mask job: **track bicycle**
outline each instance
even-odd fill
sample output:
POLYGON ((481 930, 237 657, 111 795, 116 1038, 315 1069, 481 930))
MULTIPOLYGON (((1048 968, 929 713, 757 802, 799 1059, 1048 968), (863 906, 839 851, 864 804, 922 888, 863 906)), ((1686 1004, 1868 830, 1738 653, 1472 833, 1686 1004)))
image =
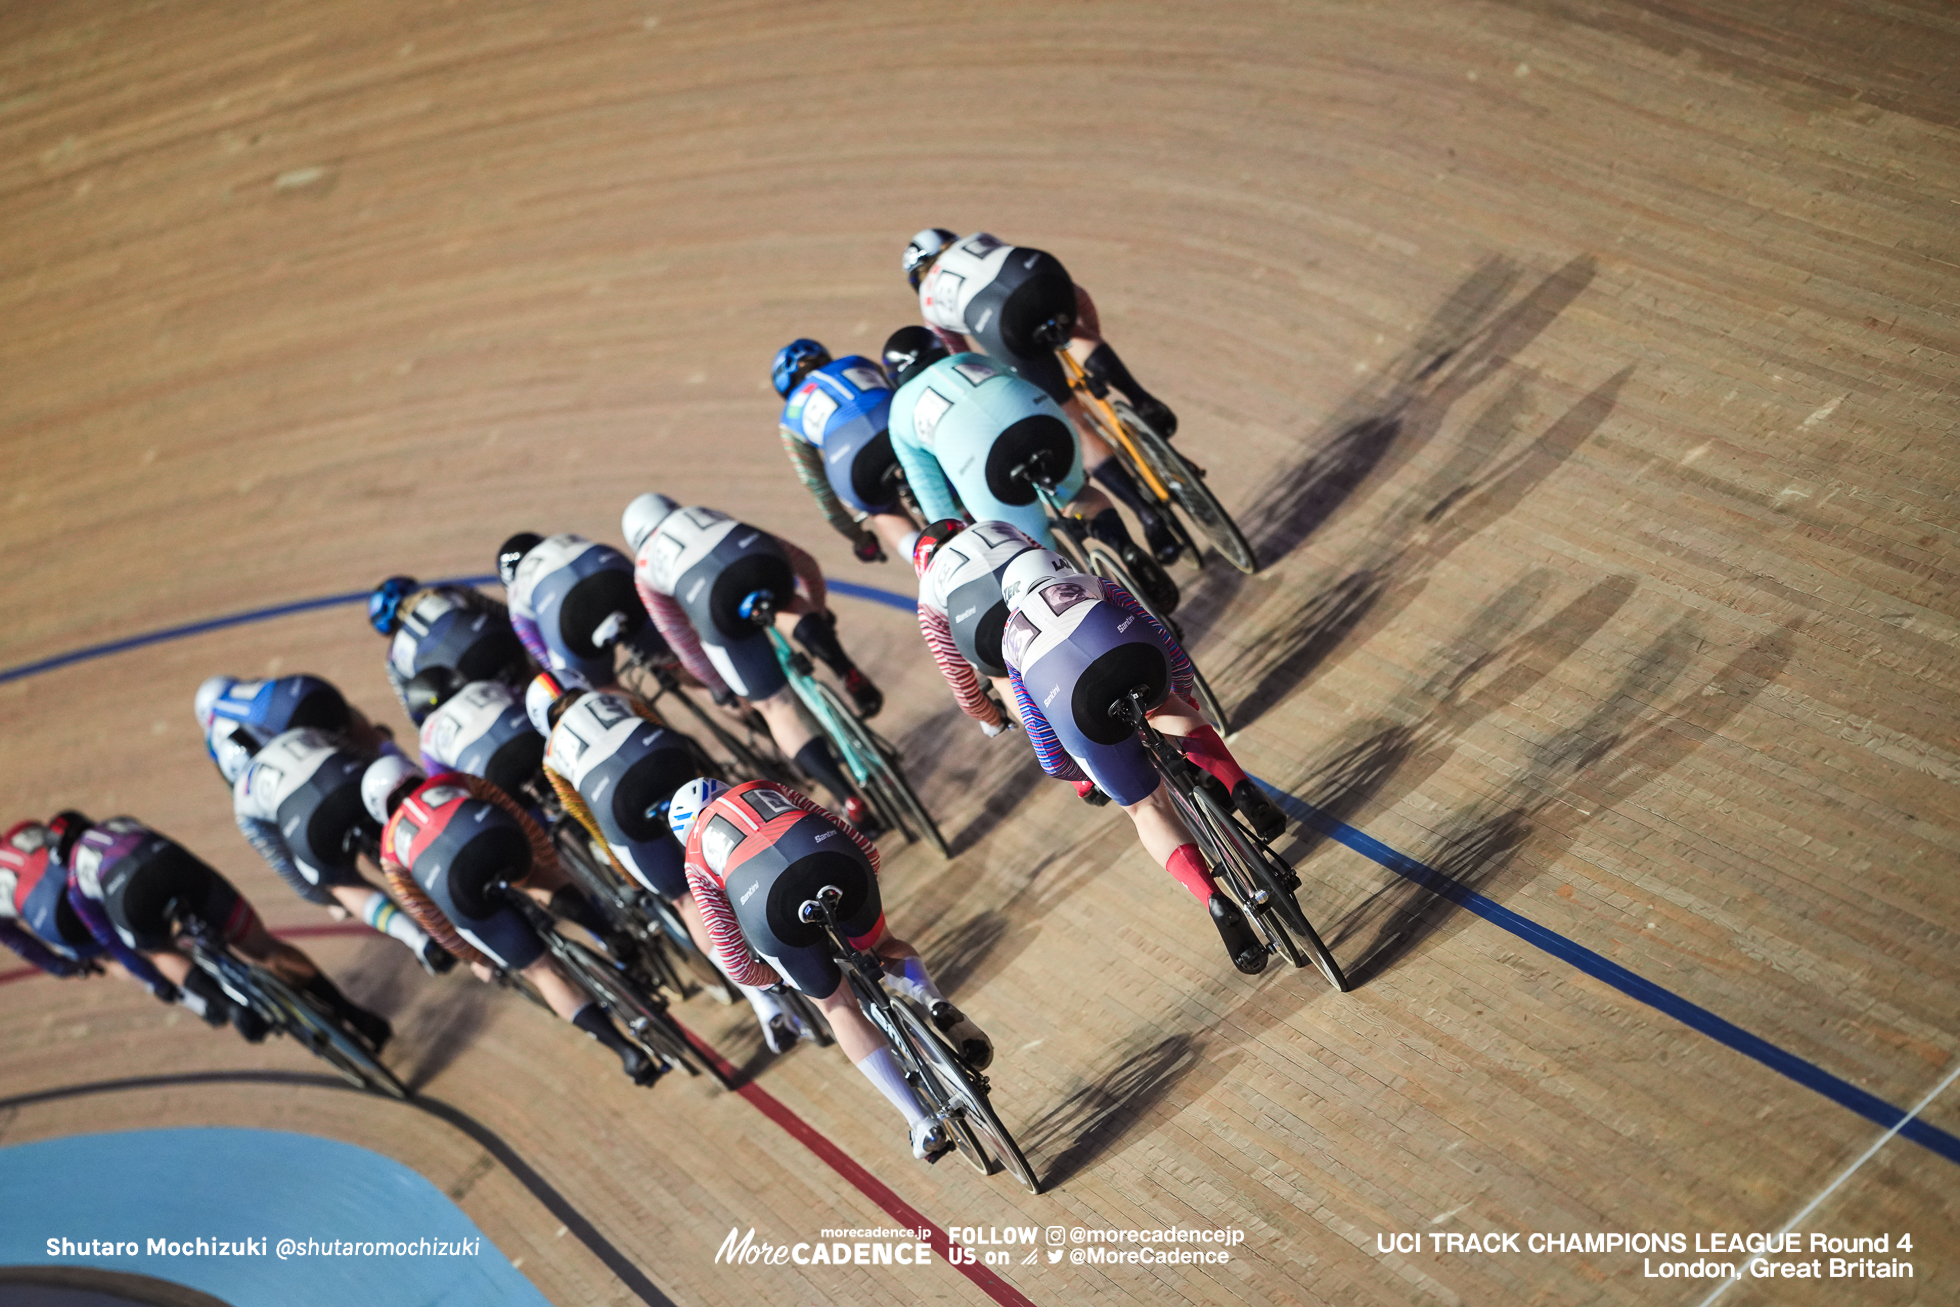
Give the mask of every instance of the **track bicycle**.
POLYGON ((969 1068, 917 1003, 886 988, 881 960, 874 952, 852 948, 835 919, 843 891, 828 884, 799 906, 798 917, 805 924, 820 927, 828 938, 832 954, 867 1018, 884 1034, 905 1077, 924 1107, 944 1126, 953 1145, 977 1172, 988 1176, 1005 1167, 1030 1194, 1039 1194, 1042 1183, 991 1105, 989 1077, 969 1068))
POLYGON ((1092 379, 1066 348, 1070 329, 1058 318, 1051 318, 1034 332, 1035 341, 1054 350, 1066 374, 1072 391, 1104 440, 1125 460, 1134 476, 1153 499, 1158 512, 1196 564, 1202 566, 1202 551, 1172 508, 1180 508, 1195 521, 1224 559, 1246 574, 1258 571, 1259 563, 1243 533, 1206 484, 1204 470, 1183 457, 1126 402, 1110 397, 1106 386, 1092 379))
POLYGON ((647 661, 635 651, 629 650, 624 670, 633 676, 627 687, 649 705, 655 705, 666 695, 679 702, 713 738, 725 757, 718 761, 688 736, 707 774, 744 779, 766 779, 793 786, 797 780, 793 767, 781 758, 767 727, 753 708, 745 708, 739 723, 742 732, 739 736, 683 690, 671 668, 647 661))
POLYGON ((567 813, 550 823, 548 831, 563 867, 575 885, 593 901, 613 927, 632 938, 640 954, 629 965, 645 983, 667 989, 679 1002, 703 990, 721 1004, 730 1004, 739 996, 716 965, 700 951, 671 903, 620 873, 608 853, 576 818, 567 813))
MULTIPOLYGON (((1079 572, 1117 582, 1161 625, 1181 642, 1182 630, 1169 615, 1159 610, 1138 584, 1116 550, 1090 534, 1084 521, 1065 512, 1054 491, 1057 478, 1053 475, 1049 450, 1037 450, 1009 472, 1011 478, 1028 482, 1044 505, 1057 551, 1079 572)), ((1193 688, 1199 707, 1223 736, 1228 730, 1226 710, 1192 658, 1193 688)))
POLYGON ((266 967, 238 958, 224 943, 220 934, 202 919, 190 914, 184 919, 182 936, 193 964, 210 975, 233 1001, 252 1010, 272 1029, 295 1040, 326 1063, 353 1087, 405 1101, 412 1092, 375 1056, 364 1040, 307 994, 294 988, 266 967))
POLYGON ((897 748, 873 731, 830 685, 816 678, 811 660, 791 646, 773 624, 779 600, 772 590, 758 590, 745 597, 739 606, 739 616, 764 630, 796 695, 844 763, 861 795, 884 826, 900 830, 911 842, 926 838, 944 857, 951 857, 949 845, 900 768, 901 756, 897 748))
MULTIPOLYGON (((701 1075, 700 1056, 668 1010, 667 1002, 649 987, 643 985, 606 955, 558 931, 556 919, 527 895, 501 881, 494 890, 533 927, 568 980, 604 1010, 648 1056, 695 1077, 701 1075)), ((712 1063, 708 1069, 725 1089, 734 1087, 712 1063)), ((503 980, 530 992, 520 977, 506 974, 503 980)))
POLYGON ((1148 719, 1146 705, 1153 695, 1149 686, 1134 687, 1110 705, 1109 712, 1136 732, 1220 887, 1228 891, 1265 942, 1266 952, 1283 956, 1298 969, 1311 962, 1337 991, 1346 992, 1351 988, 1345 974, 1299 906, 1296 894, 1301 882, 1297 873, 1238 819, 1221 784, 1190 762, 1148 719))

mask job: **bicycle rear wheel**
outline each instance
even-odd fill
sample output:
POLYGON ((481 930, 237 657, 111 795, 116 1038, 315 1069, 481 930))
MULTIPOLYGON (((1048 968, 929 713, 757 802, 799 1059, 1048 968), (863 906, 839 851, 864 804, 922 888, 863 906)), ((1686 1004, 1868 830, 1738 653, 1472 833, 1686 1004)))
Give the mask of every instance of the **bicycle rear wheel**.
POLYGON ((1345 973, 1299 905, 1295 888, 1298 883, 1297 873, 1267 846, 1259 845, 1270 890, 1276 894, 1290 931, 1297 936, 1316 967, 1337 992, 1349 992, 1351 987, 1345 973))
POLYGON ((1112 404, 1139 452, 1155 474, 1170 490, 1178 506, 1190 515, 1225 560, 1246 574, 1257 572, 1259 565, 1254 552, 1237 525, 1206 484, 1204 478, 1163 437, 1145 423, 1129 405, 1113 399, 1112 404))
POLYGON ((957 1114, 957 1123, 949 1122, 957 1144, 974 1168, 985 1175, 1004 1167, 1031 1194, 1039 1194, 1042 1185, 1020 1148, 991 1106, 987 1077, 969 1069, 957 1057, 947 1043, 907 999, 895 998, 892 1006, 923 1067, 957 1114))
MULTIPOLYGON (((1095 541, 1088 552, 1094 574, 1122 585, 1153 618, 1176 638, 1181 638, 1178 628, 1163 614, 1157 611, 1144 596, 1126 567, 1113 551, 1095 541)), ((1222 736, 1228 730, 1228 720, 1222 704, 1187 649, 1186 654, 1192 668, 1194 693, 1197 697, 1199 706, 1222 736)))
POLYGON ((310 997, 292 989, 271 972, 254 967, 253 983, 277 1013, 280 1028, 300 1042, 355 1087, 405 1101, 412 1095, 400 1080, 367 1049, 364 1043, 343 1029, 335 1016, 320 1009, 310 997))
POLYGON ((823 701, 825 710, 818 715, 829 725, 833 740, 866 797, 887 823, 897 827, 911 839, 926 838, 944 857, 951 858, 949 845, 898 765, 898 751, 865 726, 827 683, 810 678, 813 693, 823 701))

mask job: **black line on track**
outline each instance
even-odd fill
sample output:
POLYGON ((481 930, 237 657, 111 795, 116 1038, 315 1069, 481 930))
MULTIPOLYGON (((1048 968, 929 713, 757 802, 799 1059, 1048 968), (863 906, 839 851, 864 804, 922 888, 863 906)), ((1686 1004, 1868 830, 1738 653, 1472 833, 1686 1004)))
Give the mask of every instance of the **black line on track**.
MULTIPOLYGON (((520 1154, 491 1129, 457 1107, 422 1094, 403 1101, 366 1094, 377 1102, 397 1101, 435 1117, 471 1138, 485 1149, 614 1274, 649 1307, 677 1307, 624 1253, 609 1241, 564 1196, 522 1158, 520 1154)), ((363 1094, 336 1077, 300 1072, 262 1071, 211 1071, 122 1078, 79 1083, 0 1098, 0 1111, 75 1098, 145 1089, 220 1083, 322 1088, 363 1094)))

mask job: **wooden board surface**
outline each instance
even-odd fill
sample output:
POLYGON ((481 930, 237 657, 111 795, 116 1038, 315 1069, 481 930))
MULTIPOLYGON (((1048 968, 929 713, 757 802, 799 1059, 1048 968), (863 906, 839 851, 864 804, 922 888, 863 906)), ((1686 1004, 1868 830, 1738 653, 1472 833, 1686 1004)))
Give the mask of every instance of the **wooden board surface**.
MULTIPOLYGON (((835 577, 909 592, 905 570, 854 563, 777 452, 769 356, 795 335, 867 353, 914 314, 896 263, 910 232, 936 223, 1052 250, 1096 296, 1109 339, 1184 420, 1180 437, 1272 564, 1255 578, 1182 570, 1190 643, 1242 723, 1240 757, 1271 783, 1517 915, 1861 1090, 1909 1110, 1954 1069, 1960 852, 1955 344, 1960 182, 1954 13, 1936 4, 1253 4, 870 8, 799 3, 146 5, 59 0, 0 13, 0 419, 7 667, 153 629, 416 575, 478 574, 513 530, 616 535, 619 508, 642 488, 722 507, 812 548, 835 577)), ((998 1269, 1033 1301, 1700 1303, 1713 1283, 1647 1280, 1635 1255, 1379 1253, 1388 1232, 1777 1231, 1879 1139, 1881 1126, 1333 839, 1295 828, 1306 903, 1364 985, 1340 998, 1298 973, 1239 978, 1199 914, 1113 817, 1041 778, 1017 737, 986 741, 952 708, 905 613, 840 599, 845 641, 889 692, 886 716, 960 856, 889 850, 889 910, 1001 1048, 997 1100, 1055 1189, 1034 1200, 954 1167, 913 1164, 887 1107, 835 1052, 767 1058, 735 1014, 697 1002, 684 1014, 777 1098, 941 1226, 1229 1224, 1247 1240, 1226 1267, 998 1269)), ((983 1300, 952 1270, 732 1270, 711 1260, 731 1226, 780 1241, 888 1218, 745 1101, 692 1085, 633 1092, 595 1048, 478 985, 426 981, 381 941, 326 938, 308 947, 401 1027, 399 1060, 427 1092, 497 1136, 677 1302, 983 1300)), ((191 690, 208 673, 317 670, 393 721, 376 637, 345 607, 203 635, 0 684, 8 820, 66 805, 139 814, 203 853, 281 926, 318 924, 239 840, 192 730, 191 690)), ((315 1131, 389 1152, 445 1187, 555 1303, 632 1301, 631 1290, 477 1139, 424 1114, 327 1090, 210 1081, 18 1107, 0 1143, 136 1122, 256 1124, 315 1131)), ((0 1097, 108 1078, 311 1064, 192 1028, 126 987, 29 981, 0 990, 0 1097)), ((1731 1303, 1950 1302, 1956 1273, 1954 1160, 1894 1138, 1812 1212, 1806 1230, 1916 1236, 1914 1281, 1737 1284, 1731 1303)), ((1951 1092, 1922 1120, 1960 1133, 1951 1092)))

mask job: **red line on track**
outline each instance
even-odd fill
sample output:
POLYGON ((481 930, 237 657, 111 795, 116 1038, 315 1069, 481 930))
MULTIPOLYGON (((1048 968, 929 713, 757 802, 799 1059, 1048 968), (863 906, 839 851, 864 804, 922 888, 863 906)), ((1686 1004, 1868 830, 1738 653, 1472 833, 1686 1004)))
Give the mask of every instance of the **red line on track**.
MULTIPOLYGON (((818 1130, 753 1081, 745 1081, 734 1091, 799 1142, 902 1225, 930 1231, 930 1243, 936 1252, 1003 1307, 1037 1307, 1029 1298, 982 1264, 950 1261, 950 1248, 959 1247, 944 1230, 927 1219, 818 1130)), ((727 1081, 736 1080, 736 1069, 693 1031, 681 1027, 700 1054, 711 1061, 727 1081)))

